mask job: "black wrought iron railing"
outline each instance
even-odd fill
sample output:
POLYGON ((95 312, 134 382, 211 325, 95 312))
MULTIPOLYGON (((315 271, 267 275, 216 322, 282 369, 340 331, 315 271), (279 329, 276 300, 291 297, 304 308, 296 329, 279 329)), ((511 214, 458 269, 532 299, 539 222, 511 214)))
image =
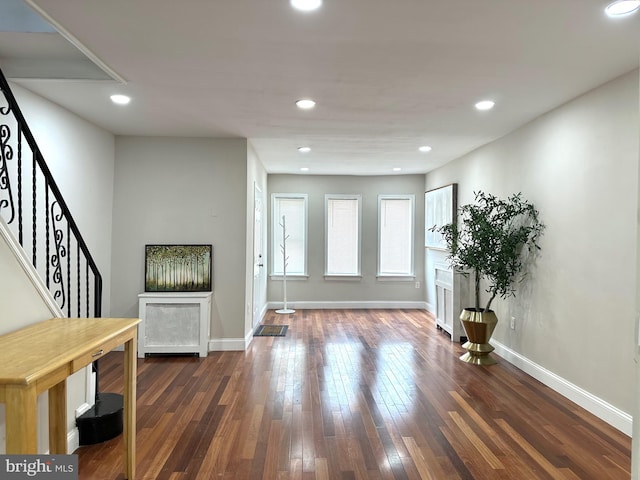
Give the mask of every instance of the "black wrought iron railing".
POLYGON ((26 253, 62 311, 69 317, 101 317, 102 278, 82 236, 29 128, 4 75, 0 70, 0 186, 0 214, 26 253))

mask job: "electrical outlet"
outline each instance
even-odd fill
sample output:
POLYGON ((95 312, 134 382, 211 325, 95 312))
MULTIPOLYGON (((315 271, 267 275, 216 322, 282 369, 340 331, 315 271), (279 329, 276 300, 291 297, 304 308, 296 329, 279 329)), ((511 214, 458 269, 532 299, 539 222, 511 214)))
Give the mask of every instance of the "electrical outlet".
POLYGON ((512 316, 510 320, 510 328, 514 330, 515 330, 515 317, 512 316))
POLYGON ((418 282, 415 282, 415 288, 418 289, 419 289, 421 284, 420 284, 419 280, 418 282))

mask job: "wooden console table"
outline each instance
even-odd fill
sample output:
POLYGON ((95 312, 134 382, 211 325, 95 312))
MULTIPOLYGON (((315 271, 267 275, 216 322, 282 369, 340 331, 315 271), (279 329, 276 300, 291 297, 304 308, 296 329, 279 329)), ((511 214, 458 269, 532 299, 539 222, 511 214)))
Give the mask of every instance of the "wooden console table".
POLYGON ((51 454, 66 454, 67 444, 66 400, 66 378, 121 344, 125 344, 124 387, 124 415, 125 477, 133 480, 135 475, 136 403, 136 347, 138 319, 108 318, 55 318, 0 336, 0 402, 6 403, 6 454, 37 454, 37 395, 49 390, 49 445, 51 454))

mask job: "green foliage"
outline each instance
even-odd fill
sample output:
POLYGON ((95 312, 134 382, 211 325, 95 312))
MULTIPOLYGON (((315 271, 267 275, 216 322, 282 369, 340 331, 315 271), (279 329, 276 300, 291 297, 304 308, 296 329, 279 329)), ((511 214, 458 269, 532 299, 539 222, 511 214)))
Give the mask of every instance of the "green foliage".
POLYGON ((539 250, 538 240, 545 226, 538 220, 538 212, 532 204, 522 199, 521 193, 515 194, 504 200, 482 192, 475 192, 475 203, 462 206, 459 210, 459 223, 454 222, 441 227, 437 230, 442 234, 450 252, 448 259, 452 268, 466 273, 475 272, 475 308, 480 311, 480 281, 483 277, 488 283, 487 291, 490 297, 484 309, 489 310, 493 299, 497 296, 504 298, 515 295, 515 283, 522 278, 522 272, 527 254, 539 250))

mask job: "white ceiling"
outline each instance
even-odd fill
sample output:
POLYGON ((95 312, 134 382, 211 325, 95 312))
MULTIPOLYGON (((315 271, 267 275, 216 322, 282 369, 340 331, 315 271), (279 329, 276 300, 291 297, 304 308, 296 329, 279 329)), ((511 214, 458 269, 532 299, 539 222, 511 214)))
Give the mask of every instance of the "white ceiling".
POLYGON ((612 21, 603 14, 607 0, 325 0, 322 9, 307 14, 291 9, 288 0, 26 0, 69 39, 82 46, 85 53, 125 83, 104 80, 104 72, 86 67, 87 59, 55 34, 0 32, 0 64, 15 81, 117 135, 248 137, 269 173, 299 173, 302 166, 309 167, 311 174, 392 174, 392 167, 402 167, 401 173, 423 173, 502 136, 547 111, 603 83, 639 67, 640 14, 612 21), (133 101, 126 107, 113 105, 107 97, 115 92, 129 94, 133 101), (487 97, 498 102, 491 112, 477 112, 472 104, 487 97), (299 111, 293 103, 304 96, 318 101, 315 110, 299 111), (432 145, 430 154, 419 153, 419 145, 432 145), (296 151, 303 144, 313 148, 307 155, 296 151))

